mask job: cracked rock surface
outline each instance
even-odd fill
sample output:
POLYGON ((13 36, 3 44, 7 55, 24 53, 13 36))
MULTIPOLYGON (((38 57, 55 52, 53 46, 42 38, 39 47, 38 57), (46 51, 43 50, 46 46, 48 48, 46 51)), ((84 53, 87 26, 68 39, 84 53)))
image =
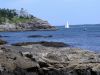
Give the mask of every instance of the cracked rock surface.
POLYGON ((26 44, 28 45, 14 46, 10 46, 4 45, 0 46, 0 75, 100 75, 100 54, 98 53, 92 52, 85 50, 75 48, 65 47, 58 47, 60 48, 54 47, 50 47, 44 46, 40 44, 32 44, 30 45, 26 44))

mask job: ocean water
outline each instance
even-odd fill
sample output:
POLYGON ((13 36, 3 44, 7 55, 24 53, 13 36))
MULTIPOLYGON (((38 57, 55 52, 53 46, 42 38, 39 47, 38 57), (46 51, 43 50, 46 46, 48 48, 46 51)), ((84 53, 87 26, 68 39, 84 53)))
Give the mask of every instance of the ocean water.
POLYGON ((100 52, 100 25, 74 25, 70 26, 70 28, 66 29, 62 26, 56 27, 59 29, 56 31, 33 31, 17 32, 0 32, 0 35, 5 37, 0 37, 3 39, 7 41, 8 43, 9 44, 21 42, 30 42, 45 41, 49 41, 62 42, 66 43, 72 46, 73 47, 75 47, 89 50, 93 51, 100 52), (43 38, 44 37, 32 38, 27 37, 30 35, 45 35, 43 36, 47 35, 45 36, 50 35, 54 36, 53 37, 43 38))

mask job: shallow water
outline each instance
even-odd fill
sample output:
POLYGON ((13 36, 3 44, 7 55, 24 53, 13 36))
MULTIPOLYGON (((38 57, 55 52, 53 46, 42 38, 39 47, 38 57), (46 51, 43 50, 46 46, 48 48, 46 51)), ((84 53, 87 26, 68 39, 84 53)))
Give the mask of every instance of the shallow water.
POLYGON ((3 39, 9 42, 8 43, 8 44, 20 42, 30 42, 34 41, 32 42, 36 41, 34 42, 39 41, 50 41, 63 42, 71 45, 75 47, 86 49, 87 49, 100 52, 100 25, 79 25, 81 26, 77 25, 73 25, 75 26, 70 26, 70 27, 69 29, 65 29, 65 28, 61 26, 62 27, 56 27, 60 30, 54 31, 34 31, 18 32, 0 32, 0 35, 3 36, 9 36, 7 37, 0 37, 3 39), (44 37, 31 38, 27 37, 30 35, 51 35, 54 37, 42 38, 44 37))

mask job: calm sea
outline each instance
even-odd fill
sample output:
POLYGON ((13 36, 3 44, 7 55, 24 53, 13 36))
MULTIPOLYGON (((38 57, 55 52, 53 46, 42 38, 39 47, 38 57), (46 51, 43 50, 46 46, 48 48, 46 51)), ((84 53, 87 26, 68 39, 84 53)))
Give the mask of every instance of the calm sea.
POLYGON ((51 41, 62 42, 72 45, 74 47, 76 47, 84 49, 88 49, 93 51, 97 51, 100 52, 100 25, 73 25, 72 27, 71 25, 69 29, 66 29, 62 26, 56 27, 59 29, 56 31, 34 31, 18 32, 0 32, 0 35, 5 37, 0 37, 3 39, 9 42, 8 43, 8 44, 20 42, 30 42, 34 41, 32 42, 41 41, 51 41), (27 37, 30 35, 45 35, 43 36, 47 35, 51 35, 54 37, 42 38, 44 37, 32 38, 27 37))

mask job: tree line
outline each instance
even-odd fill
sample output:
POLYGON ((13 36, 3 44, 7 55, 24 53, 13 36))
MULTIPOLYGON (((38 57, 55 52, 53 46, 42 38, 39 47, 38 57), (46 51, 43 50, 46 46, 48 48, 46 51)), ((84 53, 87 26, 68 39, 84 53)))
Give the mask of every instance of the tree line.
POLYGON ((22 8, 20 10, 12 9, 0 8, 0 24, 4 23, 8 21, 13 21, 14 16, 16 18, 25 18, 23 19, 28 18, 26 19, 30 18, 34 18, 35 17, 27 12, 22 8))

